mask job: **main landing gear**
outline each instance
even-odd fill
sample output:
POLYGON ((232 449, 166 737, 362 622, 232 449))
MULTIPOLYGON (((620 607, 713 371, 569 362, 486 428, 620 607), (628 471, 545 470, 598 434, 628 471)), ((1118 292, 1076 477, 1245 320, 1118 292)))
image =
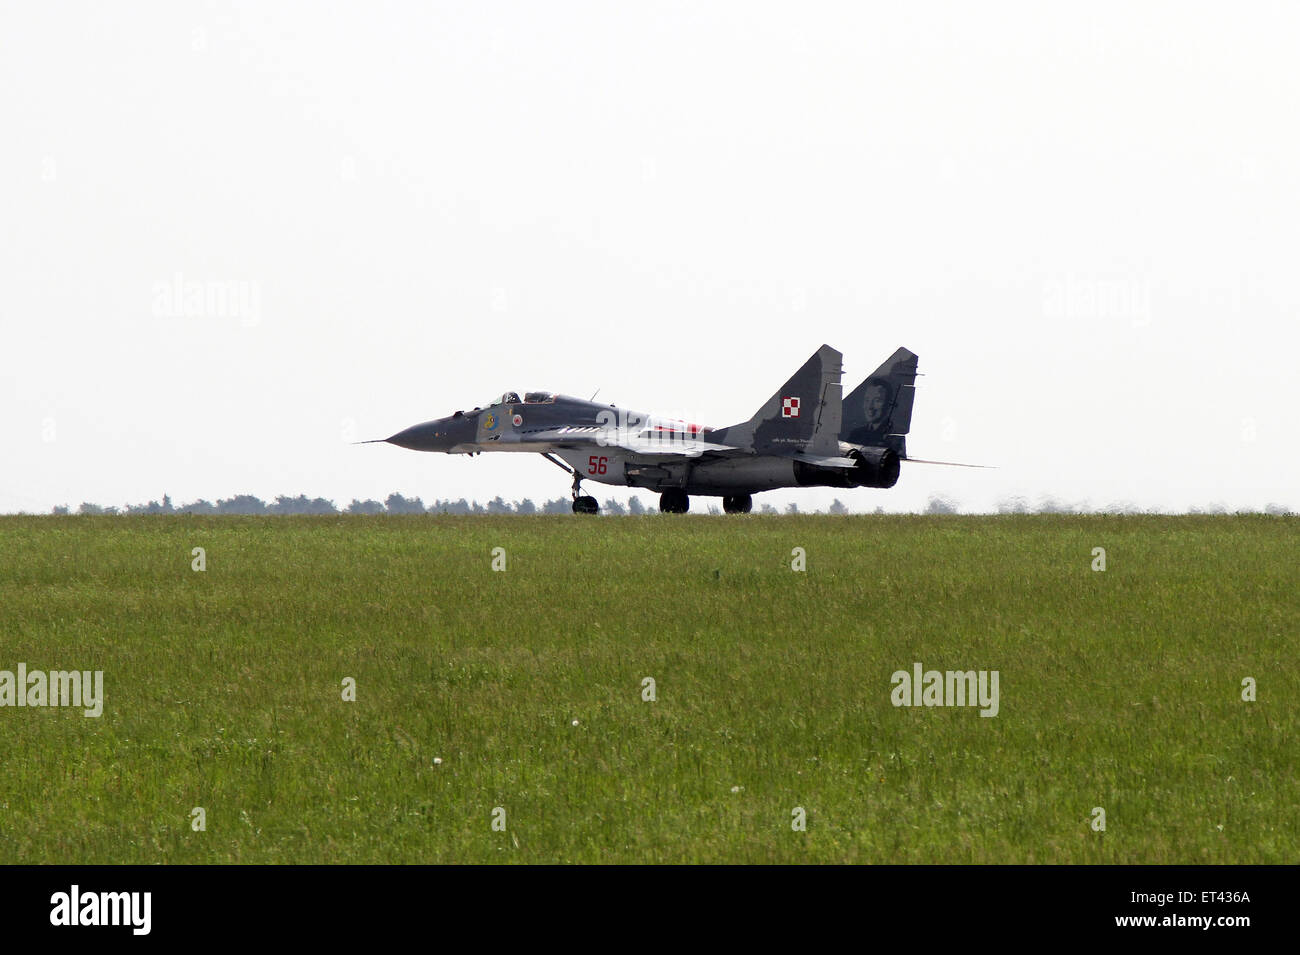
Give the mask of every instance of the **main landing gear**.
POLYGON ((723 497, 723 511, 728 514, 741 513, 749 513, 752 509, 752 496, 749 494, 738 494, 734 495, 728 495, 723 497))
POLYGON ((660 503, 660 512, 670 514, 687 513, 689 508, 689 498, 686 492, 679 488, 671 488, 661 492, 660 503))
MULTIPOLYGON (((660 513, 673 514, 687 513, 689 509, 689 498, 687 493, 679 488, 671 488, 661 492, 660 503, 660 513)), ((752 495, 746 493, 723 496, 723 509, 726 514, 749 513, 752 509, 752 495)))

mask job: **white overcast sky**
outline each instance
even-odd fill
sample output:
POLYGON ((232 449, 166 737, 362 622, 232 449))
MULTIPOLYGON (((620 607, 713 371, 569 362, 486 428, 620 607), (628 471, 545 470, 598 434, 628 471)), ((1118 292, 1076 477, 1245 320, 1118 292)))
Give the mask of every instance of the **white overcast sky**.
POLYGON ((919 353, 921 373, 909 448, 913 456, 998 465, 989 471, 909 465, 895 490, 776 491, 757 500, 819 507, 840 496, 853 510, 922 508, 933 493, 980 511, 1011 495, 1159 508, 1300 506, 1300 67, 1300 6, 1292 3, 887 4, 631 3, 4 3, 0 24, 0 511, 48 511, 52 506, 308 493, 346 505, 353 497, 567 497, 567 478, 537 456, 446 457, 348 441, 383 436, 511 390, 554 390, 721 426, 745 419, 824 341, 845 352, 845 392, 901 344, 919 353), (169 301, 176 284, 240 290, 227 314, 169 301))

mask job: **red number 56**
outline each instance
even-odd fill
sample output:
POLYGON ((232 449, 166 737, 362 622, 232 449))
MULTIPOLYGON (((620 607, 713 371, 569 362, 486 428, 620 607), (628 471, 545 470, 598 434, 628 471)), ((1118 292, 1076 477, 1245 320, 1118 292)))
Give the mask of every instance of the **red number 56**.
POLYGON ((608 458, 605 456, 596 456, 589 456, 588 469, 588 474, 605 474, 607 471, 607 464, 608 458))

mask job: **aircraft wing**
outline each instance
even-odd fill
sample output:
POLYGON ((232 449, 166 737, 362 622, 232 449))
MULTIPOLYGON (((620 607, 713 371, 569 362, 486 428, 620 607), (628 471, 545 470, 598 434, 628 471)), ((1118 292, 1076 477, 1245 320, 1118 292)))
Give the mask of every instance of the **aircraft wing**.
POLYGON ((617 440, 615 445, 641 455, 659 455, 693 457, 698 457, 706 453, 721 452, 733 452, 741 450, 732 446, 714 443, 697 438, 688 438, 677 440, 666 440, 651 436, 639 435, 617 440))
POLYGON ((640 455, 655 455, 689 457, 699 457, 707 453, 729 453, 741 450, 733 446, 710 442, 699 437, 680 437, 659 432, 640 432, 632 434, 591 426, 587 427, 567 427, 532 433, 526 436, 529 443, 541 443, 555 449, 581 449, 591 447, 616 448, 640 455))

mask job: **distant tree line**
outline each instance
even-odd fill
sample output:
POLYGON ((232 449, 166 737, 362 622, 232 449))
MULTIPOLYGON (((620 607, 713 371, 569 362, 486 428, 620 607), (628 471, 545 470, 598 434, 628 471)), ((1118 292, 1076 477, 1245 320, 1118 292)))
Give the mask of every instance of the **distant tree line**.
MULTIPOLYGON (((1022 495, 1001 499, 997 504, 997 512, 1003 514, 1124 514, 1165 513, 1159 510, 1144 508, 1131 502, 1123 501, 1093 506, 1088 501, 1074 502, 1063 501, 1051 496, 1043 496, 1035 505, 1022 495)), ((1222 503, 1213 503, 1205 506, 1191 506, 1184 513, 1193 515, 1198 514, 1258 513, 1256 509, 1232 510, 1222 503)), ((958 513, 955 503, 942 498, 932 497, 925 513, 958 513)), ((1277 503, 1267 503, 1261 513, 1277 516, 1294 514, 1288 506, 1277 503)))
MULTIPOLYGON (((85 502, 76 509, 76 513, 86 515, 194 514, 199 515, 333 515, 341 514, 394 515, 437 513, 456 514, 571 514, 571 501, 567 498, 557 498, 538 505, 528 497, 515 503, 498 496, 485 503, 463 499, 435 500, 427 505, 418 497, 410 497, 394 492, 383 501, 354 499, 347 506, 340 508, 331 500, 303 495, 292 497, 282 495, 268 503, 252 495, 242 494, 213 502, 202 499, 186 504, 174 504, 169 496, 164 495, 162 500, 122 507, 106 506, 85 502)), ((613 499, 607 500, 602 508, 606 513, 640 515, 648 512, 639 498, 633 497, 625 504, 613 499)), ((70 514, 73 510, 67 506, 55 506, 53 514, 70 514)))
MULTIPOLYGON (((175 505, 166 494, 161 500, 119 508, 82 502, 75 513, 87 515, 193 514, 198 515, 330 515, 347 514, 374 515, 431 514, 571 514, 571 501, 567 498, 557 498, 538 504, 527 497, 515 503, 498 496, 486 502, 436 499, 427 506, 420 497, 408 498, 394 491, 384 501, 355 499, 341 509, 331 500, 300 495, 293 497, 282 495, 269 504, 252 495, 242 494, 212 502, 201 499, 188 504, 175 505)), ((996 507, 999 514, 1137 514, 1147 512, 1133 503, 1120 502, 1094 507, 1086 502, 1070 503, 1046 495, 1035 504, 1020 495, 999 500, 996 507)), ((648 507, 635 495, 625 504, 611 497, 602 504, 603 514, 638 516, 659 511, 656 503, 648 507)), ((961 513, 959 503, 945 496, 933 495, 922 512, 931 515, 949 515, 961 513)), ((1188 514, 1229 514, 1226 505, 1213 504, 1203 507, 1190 507, 1188 514)), ((1271 503, 1263 508, 1265 514, 1284 515, 1293 513, 1286 505, 1271 503)), ((836 498, 825 512, 834 515, 849 514, 849 509, 836 498)), ((759 514, 779 514, 775 506, 763 503, 755 508, 759 514)), ((802 513, 794 502, 785 506, 786 514, 802 513)), ((73 513, 68 506, 53 507, 55 515, 73 513)), ((706 504, 706 513, 721 513, 717 504, 706 504)), ((887 513, 880 506, 873 513, 887 513)))

